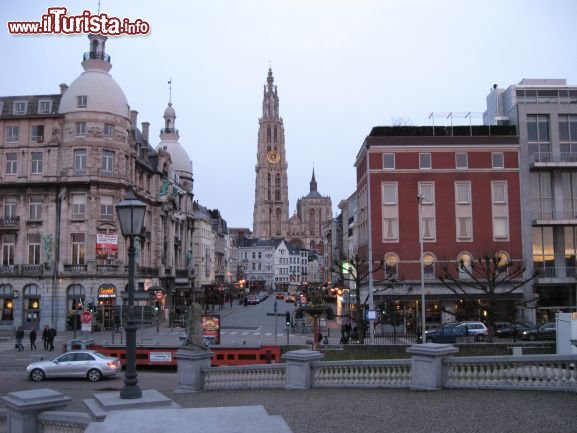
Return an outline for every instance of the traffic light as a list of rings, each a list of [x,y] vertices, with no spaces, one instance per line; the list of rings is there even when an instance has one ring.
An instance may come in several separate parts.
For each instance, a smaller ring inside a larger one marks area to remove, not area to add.
[[[155,301],[155,312],[158,312],[160,308],[160,303],[159,301]]]
[[[94,304],[95,303],[91,302],[88,305],[88,311],[89,311],[93,313],[94,313],[95,307],[94,309]]]
[[[291,316],[289,311],[288,310],[285,314],[286,327],[287,326],[288,328],[291,324]]]

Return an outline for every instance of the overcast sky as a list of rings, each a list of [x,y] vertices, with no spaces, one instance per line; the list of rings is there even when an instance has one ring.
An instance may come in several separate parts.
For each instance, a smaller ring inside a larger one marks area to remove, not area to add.
[[[110,37],[106,47],[114,65],[110,73],[125,92],[131,108],[139,111],[139,122],[151,122],[151,144],[156,147],[169,94],[167,81],[173,79],[172,99],[181,141],[193,161],[195,199],[208,208],[219,209],[230,227],[252,227],[258,123],[268,68],[271,64],[280,100],[280,114],[284,120],[289,189],[289,217],[294,213],[297,199],[307,194],[314,165],[319,192],[332,198],[334,217],[339,203],[355,190],[354,157],[373,126],[391,125],[398,117],[413,125],[429,125],[429,113],[475,113],[480,124],[486,96],[494,82],[504,88],[525,78],[566,78],[569,84],[577,85],[577,58],[574,51],[577,38],[577,2],[573,0],[485,0],[481,1],[447,0],[208,0],[172,1],[101,0],[101,11],[115,17],[146,20],[151,26],[150,35]],[[1,32],[0,96],[59,93],[59,83],[70,83],[83,71],[80,63],[89,43],[85,35],[12,36],[7,33],[6,21],[40,19],[50,6],[67,6],[69,15],[80,14],[85,8],[97,13],[98,0],[0,0]]]

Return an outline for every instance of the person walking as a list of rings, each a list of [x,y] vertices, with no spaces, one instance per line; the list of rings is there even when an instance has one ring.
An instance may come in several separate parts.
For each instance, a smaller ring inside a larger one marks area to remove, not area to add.
[[[49,351],[53,351],[54,349],[54,341],[56,334],[56,329],[53,327],[52,326],[49,330]]]
[[[23,351],[24,349],[23,343],[24,335],[24,331],[22,327],[23,326],[19,326],[16,331],[15,338],[16,336],[16,343],[15,348],[19,351]]]
[[[47,324],[44,328],[41,337],[43,341],[44,350],[49,350],[49,334],[50,330]]]
[[[37,333],[35,329],[32,329],[30,332],[29,336],[30,342],[30,350],[37,350],[35,342],[36,342],[37,337]]]

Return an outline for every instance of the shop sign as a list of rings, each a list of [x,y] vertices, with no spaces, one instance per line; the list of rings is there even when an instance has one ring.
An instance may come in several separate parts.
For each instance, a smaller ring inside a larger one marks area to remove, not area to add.
[[[116,298],[116,288],[113,286],[103,286],[105,287],[100,287],[98,290],[98,297],[101,298],[108,298],[108,299],[112,298]]]
[[[97,233],[96,244],[96,255],[98,258],[111,259],[116,259],[118,255],[118,235],[114,234],[105,234]]]
[[[206,314],[201,316],[201,324],[203,332],[203,337],[205,341],[208,341],[212,344],[220,344],[220,315],[212,315]]]
[[[172,352],[151,352],[153,351],[149,352],[149,361],[152,362],[171,362],[172,360]]]

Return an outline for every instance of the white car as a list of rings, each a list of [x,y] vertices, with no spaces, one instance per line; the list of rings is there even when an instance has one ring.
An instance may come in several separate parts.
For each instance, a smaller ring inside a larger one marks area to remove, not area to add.
[[[488,329],[483,322],[469,321],[466,322],[460,322],[456,327],[455,325],[454,330],[458,331],[462,330],[464,335],[469,336],[474,336],[476,341],[483,341],[488,335]]]
[[[32,363],[26,367],[26,371],[29,378],[33,381],[38,382],[48,378],[85,378],[93,382],[99,381],[104,377],[115,376],[121,369],[121,364],[119,359],[114,357],[109,357],[96,351],[88,350],[74,351],[65,353],[51,360],[45,360]]]

